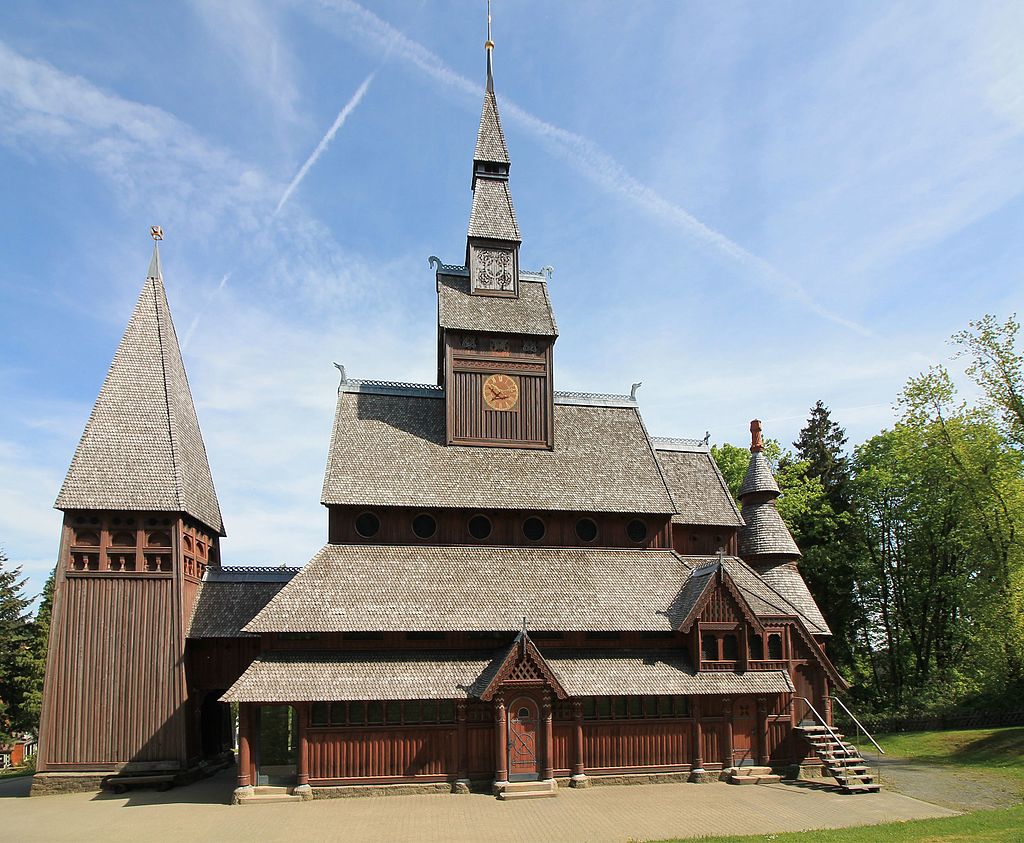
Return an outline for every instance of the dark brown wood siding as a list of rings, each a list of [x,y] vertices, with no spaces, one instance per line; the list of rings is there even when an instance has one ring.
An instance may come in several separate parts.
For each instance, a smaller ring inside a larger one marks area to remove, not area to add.
[[[483,385],[490,373],[470,372],[456,372],[453,383],[454,421],[452,440],[462,442],[510,442],[531,443],[546,447],[549,422],[546,395],[548,377],[510,373],[511,377],[519,384],[519,399],[515,409],[506,411],[492,410],[483,401]]]
[[[94,767],[131,762],[179,762],[184,744],[184,722],[178,673],[181,660],[175,617],[174,581],[172,576],[137,574],[130,576],[78,575],[68,574],[61,585],[49,662],[48,712],[41,737],[46,770],[72,766]]]

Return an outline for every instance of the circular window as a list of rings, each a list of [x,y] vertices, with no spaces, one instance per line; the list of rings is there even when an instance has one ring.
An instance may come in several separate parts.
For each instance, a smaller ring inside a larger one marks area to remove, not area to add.
[[[378,517],[372,513],[368,512],[364,512],[357,517],[355,521],[355,528],[358,535],[364,538],[370,538],[376,535],[380,528],[380,522]]]
[[[645,523],[637,518],[628,523],[626,529],[627,535],[632,542],[642,542],[648,537],[648,529]]]
[[[531,541],[538,541],[544,537],[546,529],[544,522],[539,518],[534,516],[528,518],[523,522],[522,529],[524,536]]]
[[[471,517],[468,523],[468,529],[471,536],[476,539],[481,540],[488,538],[492,530],[492,526],[490,521],[485,515],[476,515]]]
[[[431,515],[427,513],[423,513],[416,516],[413,520],[412,525],[413,531],[418,538],[425,539],[430,538],[436,533],[437,525],[435,518]]]
[[[590,542],[597,538],[598,530],[596,523],[591,518],[581,518],[576,522],[575,530],[577,537],[584,542]]]

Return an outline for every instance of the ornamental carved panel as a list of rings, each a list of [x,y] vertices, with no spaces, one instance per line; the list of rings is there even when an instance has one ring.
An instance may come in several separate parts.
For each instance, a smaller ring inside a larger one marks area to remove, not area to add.
[[[472,254],[471,279],[473,292],[515,293],[514,262],[514,256],[511,250],[477,247],[473,247]]]

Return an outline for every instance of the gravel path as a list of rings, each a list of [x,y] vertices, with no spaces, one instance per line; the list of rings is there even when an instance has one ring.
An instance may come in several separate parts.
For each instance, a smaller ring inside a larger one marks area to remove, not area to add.
[[[888,757],[882,765],[881,782],[884,789],[892,790],[928,802],[961,811],[1008,807],[1021,802],[1024,795],[1014,782],[999,774],[948,765],[924,763],[908,758]]]

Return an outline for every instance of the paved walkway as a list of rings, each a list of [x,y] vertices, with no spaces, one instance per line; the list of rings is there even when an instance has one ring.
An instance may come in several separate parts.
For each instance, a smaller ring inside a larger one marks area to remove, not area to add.
[[[426,795],[324,800],[307,803],[236,806],[224,804],[230,797],[233,777],[226,771],[207,781],[162,793],[142,789],[122,796],[87,794],[27,798],[29,778],[0,783],[0,822],[5,839],[21,841],[196,841],[242,840],[257,841],[432,841],[516,843],[527,841],[626,841],[723,834],[748,834],[847,826],[951,815],[952,811],[892,792],[845,796],[818,785],[794,783],[740,787],[719,783],[705,785],[671,784],[596,787],[585,790],[562,789],[557,798],[502,803],[486,795]]]

